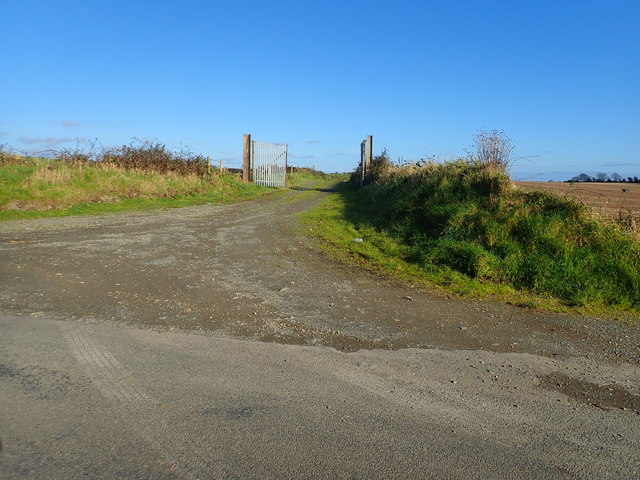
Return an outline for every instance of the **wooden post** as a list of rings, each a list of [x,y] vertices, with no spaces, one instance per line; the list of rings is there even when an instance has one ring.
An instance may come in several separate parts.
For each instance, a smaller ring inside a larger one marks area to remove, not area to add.
[[[365,141],[363,141],[362,143],[361,141],[360,164],[360,173],[359,186],[361,187],[364,185],[365,173],[364,150],[365,152]]]
[[[243,163],[243,174],[242,179],[244,183],[249,183],[251,180],[250,176],[251,160],[250,156],[251,156],[251,134],[244,134],[244,140]]]
[[[221,176],[223,172],[223,162],[222,158],[219,162],[219,175]]]
[[[368,170],[372,159],[373,147],[373,136],[369,134],[366,138],[365,164],[365,172]]]
[[[360,173],[360,178],[359,182],[360,186],[363,186],[365,182],[365,178],[369,168],[372,159],[373,145],[373,135],[368,135],[362,143],[361,141],[361,150]]]
[[[211,159],[208,155],[207,160],[207,167],[208,167],[207,169],[209,176],[211,172]]]

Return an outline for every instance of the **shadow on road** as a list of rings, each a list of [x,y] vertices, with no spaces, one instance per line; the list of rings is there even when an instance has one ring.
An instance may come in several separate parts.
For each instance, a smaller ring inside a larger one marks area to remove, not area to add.
[[[298,186],[294,187],[288,187],[292,190],[301,191],[316,191],[328,193],[338,193],[339,189],[334,187],[330,188],[319,188],[301,187]]]

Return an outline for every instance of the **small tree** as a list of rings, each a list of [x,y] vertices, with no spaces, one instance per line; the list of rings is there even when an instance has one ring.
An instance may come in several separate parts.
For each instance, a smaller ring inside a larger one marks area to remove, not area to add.
[[[570,181],[573,182],[589,182],[593,181],[592,177],[584,173],[583,173],[571,178]]]
[[[474,136],[474,142],[473,146],[475,153],[474,159],[483,165],[493,167],[507,174],[512,162],[512,153],[514,149],[512,141],[505,135],[503,131],[495,130],[490,131],[481,131]]]

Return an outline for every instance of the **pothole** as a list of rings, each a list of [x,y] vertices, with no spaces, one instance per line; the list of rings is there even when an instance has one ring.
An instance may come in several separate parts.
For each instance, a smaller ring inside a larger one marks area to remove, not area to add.
[[[615,384],[605,385],[601,385],[573,378],[559,372],[555,372],[548,375],[540,377],[541,385],[546,388],[558,391],[579,402],[594,406],[604,410],[622,409],[631,410],[640,413],[640,395],[636,395],[621,387]]]

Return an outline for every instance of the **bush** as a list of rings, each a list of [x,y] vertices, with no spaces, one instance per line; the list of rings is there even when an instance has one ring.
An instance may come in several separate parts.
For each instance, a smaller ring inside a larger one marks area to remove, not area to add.
[[[373,157],[369,165],[368,169],[366,169],[364,183],[367,184],[377,183],[383,178],[390,174],[394,167],[386,149],[384,149],[381,154]]]

